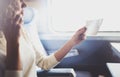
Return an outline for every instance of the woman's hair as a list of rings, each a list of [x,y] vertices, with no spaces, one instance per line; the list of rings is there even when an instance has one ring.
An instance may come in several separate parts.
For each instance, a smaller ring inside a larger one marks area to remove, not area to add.
[[[16,11],[18,11],[20,7],[19,6],[18,4],[20,0],[1,0],[0,3],[0,11],[1,9],[0,14],[0,37],[4,37],[3,31],[1,30],[3,26],[7,26],[6,27],[8,26],[9,28],[9,22],[15,23],[13,22],[14,18],[15,14],[16,16]],[[28,37],[26,34],[25,29],[24,31],[23,27],[21,27],[21,31],[20,31],[22,35],[24,38],[24,39],[29,40],[27,39]]]
[[[4,26],[9,26],[9,22],[13,22],[13,19],[15,15],[15,12],[19,9],[18,2],[19,1],[21,0],[1,0],[0,5],[0,11],[1,9],[0,14],[0,28],[2,28]]]

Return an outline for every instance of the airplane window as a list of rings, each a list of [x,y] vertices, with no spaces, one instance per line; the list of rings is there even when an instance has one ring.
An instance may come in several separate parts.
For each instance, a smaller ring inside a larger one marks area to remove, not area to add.
[[[99,31],[111,31],[113,32],[120,31],[120,14],[119,16],[120,12],[119,9],[120,5],[119,4],[119,0],[48,0],[48,9],[49,23],[48,23],[50,27],[51,28],[55,31],[60,32],[70,32],[75,31],[81,27],[81,26],[85,25],[86,21],[92,19],[103,18],[103,22],[101,26]]]

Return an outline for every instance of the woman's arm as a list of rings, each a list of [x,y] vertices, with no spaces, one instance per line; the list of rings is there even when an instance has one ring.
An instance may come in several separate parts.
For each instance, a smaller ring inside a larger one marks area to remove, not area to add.
[[[21,70],[22,69],[20,57],[19,47],[20,49],[19,44],[20,32],[22,20],[21,16],[22,17],[19,13],[19,15],[17,15],[14,17],[12,17],[14,18],[10,20],[9,18],[7,23],[8,24],[4,26],[3,31],[6,39],[7,45],[7,49],[6,47],[7,52],[6,59],[6,70]]]
[[[73,36],[63,47],[53,54],[48,56],[46,56],[40,51],[41,49],[41,47],[35,47],[36,57],[36,64],[40,67],[45,70],[48,70],[52,68],[57,64],[58,64],[61,59],[70,51],[73,46],[79,43],[84,40],[84,38],[85,34],[84,36],[86,29],[85,27],[80,29],[73,35]]]
[[[56,54],[54,54],[57,60],[59,61],[70,51],[73,46],[79,43],[84,40],[86,29],[86,27],[82,27],[84,28],[79,29],[67,43],[60,49],[56,52],[54,53]]]
[[[6,69],[9,70],[22,70],[22,67],[20,57],[19,47],[19,43],[15,42],[10,41],[12,42],[7,42],[7,51],[6,64]]]
[[[22,67],[21,62],[19,50],[19,43],[14,41],[13,43],[12,40],[9,42],[7,40],[7,51],[6,62],[6,66],[5,77],[23,77],[22,71]]]

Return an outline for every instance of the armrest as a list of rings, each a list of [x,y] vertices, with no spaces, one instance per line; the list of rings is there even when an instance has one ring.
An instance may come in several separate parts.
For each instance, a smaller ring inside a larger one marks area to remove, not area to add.
[[[51,69],[48,71],[42,70],[38,70],[37,72],[37,76],[40,77],[76,77],[75,71],[71,68],[53,68],[55,69]]]

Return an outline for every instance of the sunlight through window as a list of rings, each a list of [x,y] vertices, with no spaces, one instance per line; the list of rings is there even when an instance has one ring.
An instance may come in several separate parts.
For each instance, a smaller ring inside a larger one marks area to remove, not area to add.
[[[85,25],[86,21],[92,19],[94,19],[103,18],[103,22],[100,28],[100,31],[120,31],[120,10],[119,12],[120,7],[119,0],[48,0],[48,9],[49,25],[48,23],[49,27],[51,27],[54,31],[63,32],[71,32],[76,30]]]

